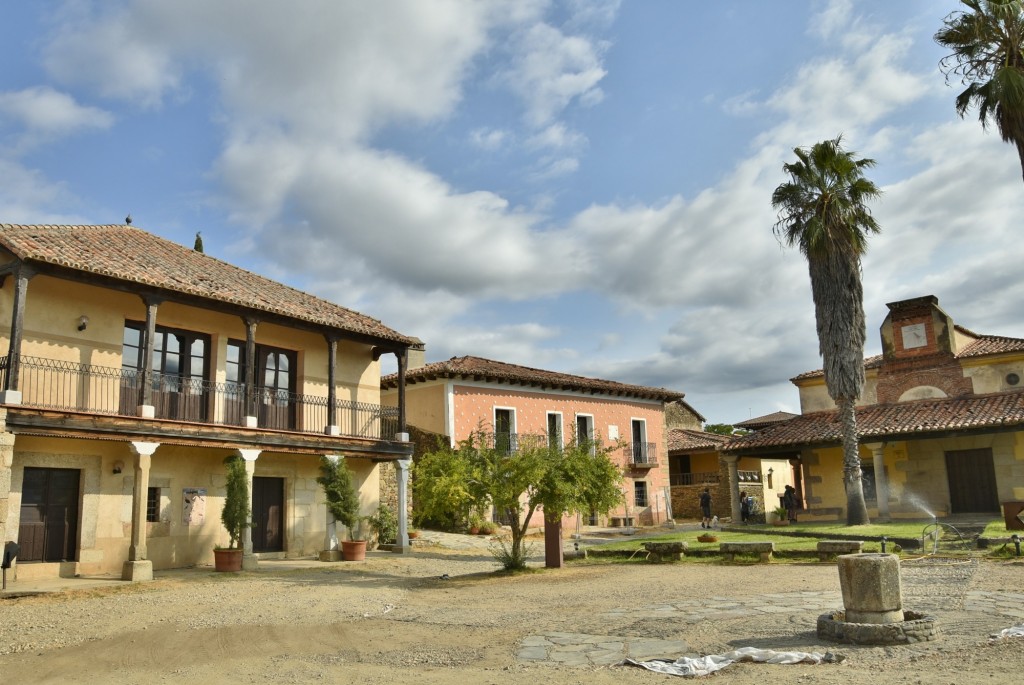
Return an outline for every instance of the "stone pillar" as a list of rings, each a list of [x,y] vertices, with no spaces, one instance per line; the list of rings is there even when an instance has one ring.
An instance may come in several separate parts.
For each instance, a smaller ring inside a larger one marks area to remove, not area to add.
[[[846,623],[860,623],[879,624],[900,622],[904,620],[902,605],[899,556],[890,554],[860,554],[840,555],[837,560],[845,612]]]
[[[325,513],[326,519],[324,549],[320,552],[319,561],[340,561],[342,556],[337,535],[337,525],[335,517],[331,512],[325,501]],[[340,455],[325,455],[332,463],[336,463],[340,459]]]
[[[397,471],[398,501],[398,531],[396,543],[391,550],[396,553],[405,554],[412,552],[408,534],[408,484],[409,468],[412,462],[411,458],[394,461]]]
[[[242,532],[243,562],[243,570],[254,570],[258,568],[258,556],[253,553],[251,519],[252,521],[252,507],[253,477],[256,461],[262,450],[256,449],[237,449],[238,452],[244,461],[247,475],[247,482],[249,497],[249,506],[250,514],[248,523]]]
[[[127,560],[122,565],[122,579],[132,581],[147,581],[153,578],[152,562],[147,559],[146,516],[149,477],[152,455],[161,443],[149,442],[131,442],[130,447],[134,456],[134,477],[132,509],[131,543]]]
[[[7,410],[0,408],[0,547],[9,540],[16,540],[17,535],[15,530],[8,531],[7,527],[9,518],[9,503],[12,473],[13,458],[15,441],[15,435],[6,431],[6,418]]]
[[[721,458],[726,462],[728,473],[728,490],[730,498],[730,508],[732,523],[737,525],[741,520],[739,497],[738,463],[739,455],[722,455]]]
[[[884,452],[884,443],[873,443],[866,445],[872,452],[874,474],[878,515],[880,519],[890,519],[889,501],[889,494],[885,469]]]

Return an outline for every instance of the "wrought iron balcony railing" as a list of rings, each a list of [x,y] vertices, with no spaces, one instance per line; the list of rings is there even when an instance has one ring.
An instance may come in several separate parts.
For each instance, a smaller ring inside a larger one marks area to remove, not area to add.
[[[257,387],[251,396],[252,410],[246,411],[247,392],[244,383],[219,383],[202,379],[155,373],[151,375],[152,400],[156,418],[190,422],[242,426],[246,416],[256,416],[258,427],[295,432],[322,434],[328,425],[339,426],[340,435],[376,439],[390,439],[398,432],[398,408],[340,400],[330,407],[326,397],[307,395]],[[102,367],[36,357],[20,356],[19,390],[22,394],[22,405],[42,409],[134,417],[143,401],[143,375],[136,370]],[[0,384],[5,383],[9,365],[7,356],[0,358]]]
[[[632,442],[623,447],[627,462],[630,466],[642,468],[652,468],[658,465],[656,454],[657,443],[648,442]]]

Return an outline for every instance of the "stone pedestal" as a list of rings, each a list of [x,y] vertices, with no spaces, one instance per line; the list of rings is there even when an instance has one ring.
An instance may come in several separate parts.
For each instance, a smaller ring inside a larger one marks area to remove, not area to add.
[[[140,560],[138,561],[124,561],[122,568],[122,580],[137,582],[144,582],[153,580],[153,568],[151,560]]]
[[[861,554],[842,555],[837,558],[842,593],[845,610],[845,622],[852,623],[888,624],[904,621],[901,592],[899,557],[893,554]]]

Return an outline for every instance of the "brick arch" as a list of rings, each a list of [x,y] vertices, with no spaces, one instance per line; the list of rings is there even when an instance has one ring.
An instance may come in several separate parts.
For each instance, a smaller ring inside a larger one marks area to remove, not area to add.
[[[947,363],[926,368],[910,370],[896,370],[880,373],[877,389],[877,401],[881,404],[898,402],[903,395],[917,387],[931,387],[939,390],[949,397],[957,397],[971,394],[974,390],[970,379],[965,377],[959,364],[952,361]]]

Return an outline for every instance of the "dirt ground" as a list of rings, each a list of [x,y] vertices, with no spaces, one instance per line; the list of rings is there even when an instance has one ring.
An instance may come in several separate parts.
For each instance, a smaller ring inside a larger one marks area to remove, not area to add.
[[[948,563],[903,563],[904,608],[936,615],[943,633],[937,641],[897,647],[863,647],[823,643],[814,632],[819,609],[792,608],[795,600],[813,603],[840,591],[835,564],[570,564],[565,568],[510,576],[492,573],[498,566],[485,552],[428,548],[406,557],[376,551],[364,562],[311,565],[294,570],[267,563],[256,573],[218,574],[202,569],[164,573],[148,584],[0,600],[0,681],[7,683],[148,683],[166,681],[263,683],[419,683],[453,685],[472,683],[650,683],[671,681],[673,677],[626,666],[583,666],[523,661],[516,657],[524,638],[557,632],[685,641],[689,655],[718,654],[743,646],[843,654],[843,663],[815,665],[736,664],[708,678],[731,683],[799,682],[853,685],[885,683],[999,683],[1018,679],[1024,667],[1024,638],[989,641],[991,633],[1024,621],[1024,564],[1012,562]]]

